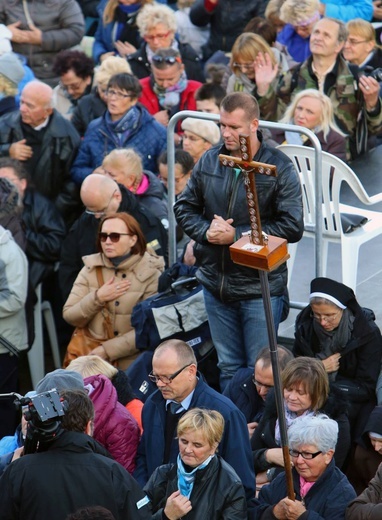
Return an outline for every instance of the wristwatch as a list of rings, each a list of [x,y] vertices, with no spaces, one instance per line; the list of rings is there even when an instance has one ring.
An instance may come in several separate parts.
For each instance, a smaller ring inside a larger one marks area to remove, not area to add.
[[[275,471],[276,468],[271,468],[266,471],[266,477],[268,482],[271,482],[273,479]]]

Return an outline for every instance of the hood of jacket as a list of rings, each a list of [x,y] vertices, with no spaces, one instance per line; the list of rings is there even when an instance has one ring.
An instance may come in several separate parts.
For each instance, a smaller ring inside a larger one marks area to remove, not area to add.
[[[13,240],[11,232],[7,230],[2,226],[0,224],[0,245],[6,244],[7,243],[11,240]]]
[[[103,428],[108,421],[111,414],[116,406],[117,400],[117,392],[109,379],[105,375],[97,374],[99,375],[90,376],[84,379],[84,386],[88,389],[90,397],[94,405],[96,416],[94,424],[94,435],[97,436],[98,430]]]

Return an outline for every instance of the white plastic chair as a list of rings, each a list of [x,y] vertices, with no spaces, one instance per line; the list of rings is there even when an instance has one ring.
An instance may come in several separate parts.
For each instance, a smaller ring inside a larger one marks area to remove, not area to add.
[[[55,368],[61,368],[61,363],[60,354],[53,314],[51,306],[48,301],[42,301],[42,296],[41,283],[36,289],[37,301],[34,310],[35,338],[32,346],[28,353],[28,360],[33,388],[35,388],[37,384],[45,375],[44,354],[43,327],[43,317],[45,322],[51,347]]]
[[[348,165],[336,157],[326,152],[322,152],[322,186],[323,198],[322,202],[323,222],[323,240],[322,245],[323,275],[326,275],[328,255],[328,246],[330,242],[341,244],[342,274],[342,282],[355,290],[356,286],[359,251],[361,245],[382,234],[382,212],[371,211],[340,203],[340,193],[342,182],[347,183],[350,188],[361,202],[366,205],[371,205],[382,201],[382,193],[369,197],[358,178]],[[277,147],[286,154],[293,162],[299,175],[302,188],[304,216],[304,236],[315,239],[315,211],[316,203],[314,174],[315,170],[315,152],[313,148],[295,145],[281,145]],[[345,213],[367,217],[369,222],[349,233],[344,233],[342,228],[340,214]],[[292,271],[296,253],[298,247],[291,244],[289,251],[291,257],[288,268]]]

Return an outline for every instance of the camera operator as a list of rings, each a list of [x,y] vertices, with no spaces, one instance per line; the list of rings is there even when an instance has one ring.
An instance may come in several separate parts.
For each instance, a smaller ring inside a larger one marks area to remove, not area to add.
[[[117,520],[125,520],[130,517],[137,520],[152,518],[143,493],[134,479],[122,466],[104,454],[105,450],[91,438],[93,428],[94,414],[93,404],[84,390],[63,390],[60,395],[66,404],[59,434],[47,444],[44,451],[22,456],[8,467],[0,480],[0,488],[1,520],[36,520],[49,519],[62,520],[81,507],[99,505],[109,509]]]

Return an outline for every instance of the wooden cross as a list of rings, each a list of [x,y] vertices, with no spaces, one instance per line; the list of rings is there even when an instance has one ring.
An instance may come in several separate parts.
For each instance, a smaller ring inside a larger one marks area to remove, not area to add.
[[[249,136],[241,134],[239,136],[241,158],[220,154],[219,159],[222,165],[232,168],[239,168],[243,174],[250,221],[250,231],[248,235],[241,238],[229,247],[232,260],[236,263],[246,266],[266,271],[270,271],[276,268],[289,258],[286,240],[278,237],[264,235],[262,231],[255,179],[255,173],[276,177],[276,166],[264,163],[253,161]]]
[[[255,179],[255,173],[276,177],[276,166],[268,164],[252,161],[252,156],[250,138],[248,135],[239,134],[241,158],[234,157],[222,154],[219,155],[219,161],[225,166],[233,168],[238,167],[243,174],[250,219],[250,240],[253,244],[260,245],[264,245],[265,239],[262,232],[260,215],[257,194]]]

